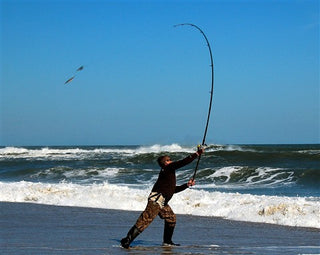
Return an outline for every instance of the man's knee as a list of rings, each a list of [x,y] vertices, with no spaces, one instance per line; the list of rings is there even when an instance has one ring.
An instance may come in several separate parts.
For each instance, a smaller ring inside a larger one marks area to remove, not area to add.
[[[164,220],[171,225],[175,225],[176,223],[176,216],[173,212],[167,219]]]
[[[154,219],[158,213],[159,211],[159,205],[155,203],[148,203],[148,204],[145,210],[142,212],[135,225],[139,230],[141,232],[150,225],[150,224]]]
[[[169,206],[164,207],[162,210],[161,210],[159,214],[160,218],[165,220],[165,222],[166,222],[172,226],[174,226],[176,223],[176,216],[172,210]]]

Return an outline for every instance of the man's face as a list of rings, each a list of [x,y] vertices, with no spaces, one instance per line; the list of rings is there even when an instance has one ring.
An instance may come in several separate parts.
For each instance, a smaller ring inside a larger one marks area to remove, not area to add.
[[[165,157],[164,160],[164,165],[166,166],[172,163],[172,159],[171,161],[170,157]]]

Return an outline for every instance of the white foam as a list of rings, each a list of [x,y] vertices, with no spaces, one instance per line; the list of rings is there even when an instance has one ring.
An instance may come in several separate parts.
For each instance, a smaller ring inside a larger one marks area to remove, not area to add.
[[[174,196],[170,204],[176,213],[204,216],[210,216],[221,217],[234,220],[269,223],[292,226],[299,226],[320,228],[320,202],[318,198],[289,197],[267,196],[260,196],[247,194],[214,192],[210,192],[202,190],[189,189]],[[140,185],[130,186],[132,187],[111,184],[107,183],[86,185],[67,183],[52,184],[36,183],[22,181],[9,183],[0,182],[0,201],[13,202],[30,202],[55,205],[90,207],[126,210],[135,210],[139,211],[143,210],[146,204],[146,199],[151,187],[144,185],[142,190]]]
[[[297,153],[305,154],[316,155],[320,155],[320,150],[301,150],[296,152],[299,152]]]
[[[23,148],[11,147],[6,147],[4,148],[0,148],[0,155],[3,155],[24,154],[28,152],[28,149]]]
[[[215,145],[211,145],[207,146],[206,151],[210,151],[208,152],[215,151],[232,151],[249,152],[258,152],[258,151],[244,147],[243,147],[239,145],[223,145],[213,144]]]
[[[52,184],[36,183],[21,181],[22,182],[10,183],[6,183],[0,182],[0,201],[13,202],[33,202],[43,204],[70,206],[93,207],[99,208],[118,209],[129,210],[133,208],[140,209],[142,202],[147,195],[147,190],[134,190],[124,186],[119,186],[106,183],[102,184],[81,185],[79,184],[66,183]],[[123,203],[122,201],[127,201],[127,203]]]
[[[212,174],[207,177],[208,179],[212,178],[213,179],[219,177],[224,177],[227,179],[223,182],[228,183],[231,177],[231,174],[239,171],[243,168],[239,166],[231,166],[229,167],[224,167],[219,169]]]
[[[320,228],[320,201],[310,201],[306,198],[267,196],[261,196],[248,194],[213,192],[208,192],[201,190],[188,190],[181,194],[179,198],[173,196],[172,204],[178,213],[183,213],[204,216],[212,216],[221,217],[234,220],[258,222],[269,223],[283,225],[296,226],[313,227]]]
[[[210,184],[206,184],[201,186],[203,188],[216,187],[228,189],[233,188],[238,188],[245,187],[245,188],[261,186],[275,186],[281,184],[291,184],[294,180],[294,172],[286,169],[279,168],[261,167],[256,169],[248,176],[245,175],[241,177],[241,180],[237,180],[236,184],[231,182],[232,175],[241,175],[241,171],[247,171],[247,167],[239,166],[229,166],[217,169],[214,173],[205,178],[211,180]],[[218,178],[223,185],[216,184],[215,181]],[[281,176],[281,178],[278,177]]]
[[[157,144],[148,146],[134,147],[112,147],[90,148],[82,147],[78,148],[74,148],[62,147],[61,148],[49,147],[38,148],[8,147],[0,148],[0,159],[13,158],[43,158],[48,159],[52,158],[54,159],[58,158],[69,159],[85,157],[89,155],[118,154],[130,156],[131,155],[135,155],[151,153],[164,153],[162,152],[174,153],[181,152],[186,153],[190,153],[194,152],[196,148],[191,146],[182,146],[175,143],[170,145],[163,145]],[[207,146],[206,150],[207,152],[222,151],[230,151],[253,152],[260,152],[253,149],[235,145],[220,145],[216,144]],[[301,150],[296,153],[318,155],[320,152],[319,150]],[[264,151],[259,151],[262,153]]]
[[[136,151],[133,149],[105,148],[97,149],[92,149],[70,148],[65,148],[61,149],[55,148],[41,148],[33,149],[35,148],[30,149],[22,148],[11,147],[8,147],[0,149],[0,158],[24,158],[29,159],[27,158],[48,159],[64,159],[64,160],[87,157],[91,155],[103,154],[114,153],[128,154],[132,154]]]
[[[168,152],[172,153],[177,152],[183,152],[190,153],[195,151],[195,148],[193,148],[183,147],[177,144],[165,145],[161,145],[157,144],[152,146],[142,147],[138,148],[136,151],[137,154],[152,153],[157,153]]]
[[[89,175],[93,175],[95,177],[102,178],[100,179],[113,177],[117,176],[117,175],[121,169],[120,168],[116,168],[110,167],[111,168],[99,169],[93,168],[89,170],[81,169],[83,170],[78,170],[64,171],[63,175],[68,179],[68,178],[85,177]],[[50,169],[46,171],[48,171],[48,174],[50,174]],[[95,175],[92,174],[95,173]]]
[[[91,155],[93,156],[109,154],[117,154],[131,156],[142,154],[152,153],[173,152],[184,152],[189,153],[195,151],[195,148],[187,147],[183,147],[177,144],[165,145],[157,145],[138,147],[139,148],[122,147],[106,147],[91,149],[83,147],[84,148],[50,148],[46,147],[42,148],[26,148],[10,147],[0,148],[0,159],[17,158],[23,158],[30,159],[28,158],[49,159],[63,159],[65,160],[79,158],[83,158],[87,157]]]

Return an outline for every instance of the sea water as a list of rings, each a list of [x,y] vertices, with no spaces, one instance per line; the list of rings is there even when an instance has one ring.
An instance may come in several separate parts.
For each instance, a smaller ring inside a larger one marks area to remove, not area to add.
[[[320,228],[320,145],[209,145],[201,158],[196,177],[196,185],[174,196],[169,203],[176,213],[204,216],[221,217],[234,220],[269,223],[283,225]],[[146,205],[148,195],[158,176],[160,168],[156,161],[159,156],[168,155],[174,160],[179,160],[196,151],[193,146],[171,145],[136,146],[93,146],[61,147],[0,147],[0,201],[13,202],[27,202],[56,205],[90,207],[142,211]],[[176,171],[178,185],[184,184],[192,177],[196,161]]]

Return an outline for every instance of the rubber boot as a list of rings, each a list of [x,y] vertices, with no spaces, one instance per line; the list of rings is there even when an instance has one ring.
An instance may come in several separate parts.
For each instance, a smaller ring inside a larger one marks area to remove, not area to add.
[[[128,249],[132,241],[141,233],[135,225],[129,230],[129,231],[126,237],[121,240],[121,246],[124,248]]]
[[[176,244],[172,242],[172,238],[175,226],[173,224],[173,226],[166,222],[165,223],[164,229],[163,242],[163,246],[180,246],[180,244]]]

